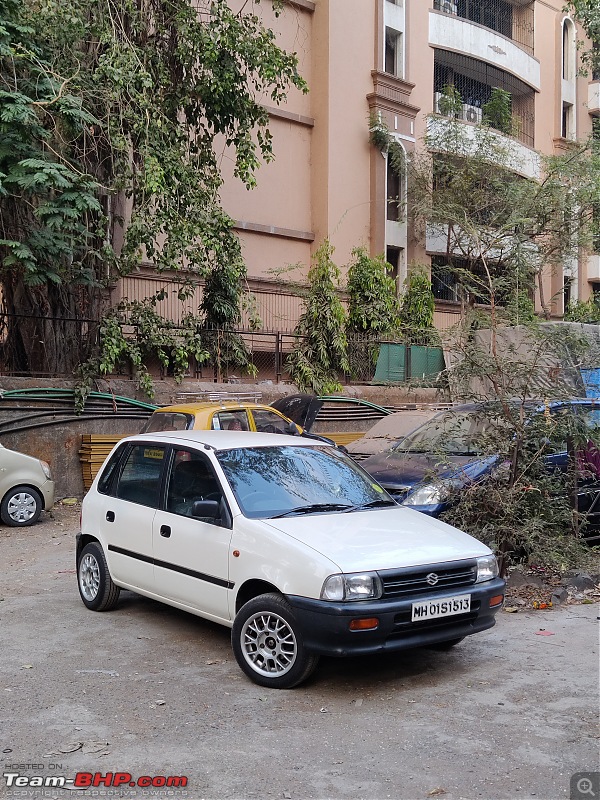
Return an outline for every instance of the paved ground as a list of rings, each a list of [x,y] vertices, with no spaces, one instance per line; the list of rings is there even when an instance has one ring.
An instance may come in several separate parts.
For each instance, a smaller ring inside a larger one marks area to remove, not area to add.
[[[141,776],[188,776],[188,789],[92,788],[85,792],[16,786],[17,778],[0,778],[0,797],[251,798],[410,800],[431,797],[495,800],[568,798],[570,775],[585,770],[598,770],[598,606],[586,605],[500,615],[497,628],[466,640],[450,654],[423,650],[378,659],[324,660],[310,683],[289,692],[264,690],[248,681],[234,662],[226,629],[125,592],[116,611],[99,615],[85,609],[76,590],[73,557],[79,509],[58,508],[52,518],[20,532],[0,526],[0,744],[4,774],[76,777],[77,772],[130,772],[133,781]]]

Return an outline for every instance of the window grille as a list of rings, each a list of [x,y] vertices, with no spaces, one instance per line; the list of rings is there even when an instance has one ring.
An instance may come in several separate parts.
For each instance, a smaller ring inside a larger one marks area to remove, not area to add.
[[[436,50],[434,64],[434,109],[436,109],[436,99],[446,85],[453,85],[461,95],[463,102],[462,120],[480,123],[483,119],[483,107],[491,99],[492,89],[496,87],[507,91],[511,96],[512,115],[515,122],[514,137],[530,147],[534,147],[535,113],[535,93],[533,89],[514,76],[491,65],[470,57],[441,50]]]
[[[487,273],[482,263],[477,261],[473,262],[466,259],[440,255],[431,257],[431,281],[434,298],[438,300],[455,302],[463,300],[482,305],[490,305],[490,299]],[[487,263],[488,269],[496,290],[496,304],[505,305],[509,299],[507,288],[500,287],[502,276],[506,268],[502,262]]]
[[[523,4],[515,5],[505,0],[434,0],[434,9],[474,22],[510,39],[532,55],[534,51],[534,2]]]

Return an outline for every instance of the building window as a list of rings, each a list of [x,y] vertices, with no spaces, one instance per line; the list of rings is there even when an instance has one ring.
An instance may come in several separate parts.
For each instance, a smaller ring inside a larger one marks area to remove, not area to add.
[[[396,247],[388,246],[386,249],[386,262],[390,265],[391,269],[391,274],[398,285],[399,272],[400,258],[400,248]]]
[[[384,67],[385,72],[389,74],[401,77],[403,72],[402,67],[403,58],[402,49],[402,34],[394,29],[385,27],[385,44]]]
[[[566,314],[571,304],[571,291],[572,277],[564,275],[563,280],[563,309]]]
[[[386,190],[386,219],[389,221],[399,222],[400,218],[401,190],[401,179],[397,172],[393,167],[390,159],[388,156],[387,163]]]
[[[572,138],[573,134],[572,120],[573,112],[573,107],[571,104],[563,102],[562,108],[561,131],[561,136],[566,139]]]
[[[464,300],[472,304],[489,305],[491,300],[488,274],[488,270],[493,281],[504,273],[505,267],[502,262],[488,263],[486,269],[481,262],[474,262],[463,259],[439,255],[431,257],[431,273],[432,291],[436,300],[456,302]],[[510,298],[506,293],[496,289],[495,296],[496,305],[505,305]]]

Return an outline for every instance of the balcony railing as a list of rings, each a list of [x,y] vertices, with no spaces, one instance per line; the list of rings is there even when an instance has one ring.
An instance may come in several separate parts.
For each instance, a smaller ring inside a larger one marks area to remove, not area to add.
[[[493,87],[501,88],[510,94],[513,123],[512,131],[500,131],[511,136],[529,147],[534,147],[535,119],[535,91],[514,76],[493,66],[469,57],[442,50],[435,50],[433,111],[440,114],[439,102],[445,86],[452,85],[460,95],[463,101],[461,110],[457,116],[467,122],[478,123],[485,122],[484,106],[491,99]]]
[[[504,36],[514,42],[530,54],[534,53],[534,2],[524,4],[514,5],[506,0],[434,0],[433,9],[479,24]]]

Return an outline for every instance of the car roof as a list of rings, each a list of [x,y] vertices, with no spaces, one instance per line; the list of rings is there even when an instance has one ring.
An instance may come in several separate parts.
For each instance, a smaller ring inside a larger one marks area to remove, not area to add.
[[[193,414],[204,411],[212,411],[241,409],[262,410],[275,411],[270,406],[252,402],[228,401],[207,402],[199,402],[169,405],[158,408],[152,413],[175,412]]]
[[[123,441],[134,442],[163,443],[167,444],[182,445],[189,443],[195,445],[204,445],[209,449],[219,451],[240,448],[295,446],[310,447],[321,446],[334,447],[324,442],[297,436],[288,436],[284,434],[230,431],[182,430],[178,431],[147,433],[128,437]]]

